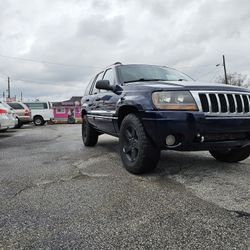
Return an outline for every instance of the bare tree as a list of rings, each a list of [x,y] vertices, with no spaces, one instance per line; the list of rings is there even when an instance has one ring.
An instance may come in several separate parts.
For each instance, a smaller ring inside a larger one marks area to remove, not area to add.
[[[247,87],[246,88],[250,86],[250,79],[247,79],[247,75],[245,75],[235,72],[236,73],[231,73],[227,74],[227,76],[228,84],[231,85],[243,87]],[[225,84],[226,82],[225,83],[225,78],[224,76],[220,76],[218,80],[220,82]]]

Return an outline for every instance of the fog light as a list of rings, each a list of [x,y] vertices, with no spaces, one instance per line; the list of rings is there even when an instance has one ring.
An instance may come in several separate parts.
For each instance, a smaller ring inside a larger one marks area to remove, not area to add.
[[[176,139],[174,135],[168,135],[166,138],[166,145],[169,146],[173,146],[175,144],[176,140]]]

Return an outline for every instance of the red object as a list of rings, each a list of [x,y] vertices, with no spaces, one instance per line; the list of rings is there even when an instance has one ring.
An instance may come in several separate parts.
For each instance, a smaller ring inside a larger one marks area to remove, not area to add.
[[[0,109],[0,115],[6,115],[7,114],[7,110],[3,109]]]
[[[29,110],[25,109],[24,115],[27,116],[31,115],[30,114]]]

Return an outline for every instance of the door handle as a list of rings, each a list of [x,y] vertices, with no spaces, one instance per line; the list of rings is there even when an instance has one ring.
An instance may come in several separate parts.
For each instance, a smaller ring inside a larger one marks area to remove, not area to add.
[[[101,100],[101,98],[97,98],[94,100],[99,101]]]
[[[90,100],[88,99],[84,100],[87,102]]]

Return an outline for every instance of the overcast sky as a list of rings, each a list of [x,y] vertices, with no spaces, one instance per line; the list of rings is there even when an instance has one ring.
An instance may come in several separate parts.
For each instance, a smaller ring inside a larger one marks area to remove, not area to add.
[[[226,56],[228,71],[246,74],[250,77],[250,0],[219,0],[215,1],[207,0],[129,0],[123,1],[99,0],[0,0],[0,93],[6,90],[7,86],[6,76],[10,76],[12,83],[12,95],[20,96],[21,89],[26,99],[40,98],[55,101],[67,99],[74,95],[82,95],[86,85],[92,76],[104,67],[117,61],[124,63],[144,63],[165,65],[176,68],[190,74],[193,78],[204,81],[213,81],[223,73],[222,67],[214,66],[222,61],[222,53]],[[21,60],[21,58],[34,60],[42,63]],[[58,65],[44,62],[58,63]]]

